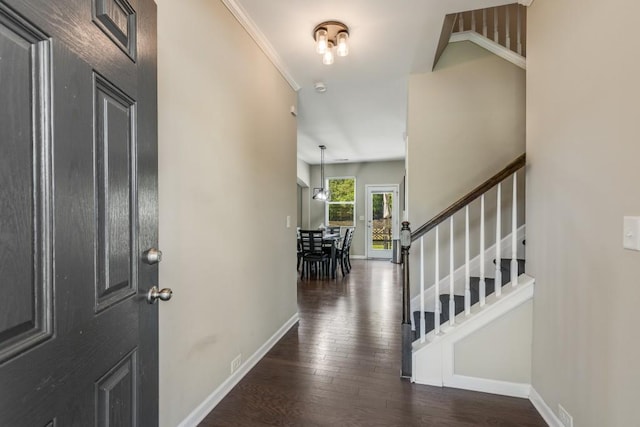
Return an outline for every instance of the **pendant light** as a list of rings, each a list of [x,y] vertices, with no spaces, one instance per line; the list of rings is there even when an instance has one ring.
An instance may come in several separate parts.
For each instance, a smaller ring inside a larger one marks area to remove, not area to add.
[[[321,187],[318,188],[314,188],[314,193],[313,198],[314,200],[327,201],[329,198],[329,190],[324,188],[325,182],[324,158],[324,152],[327,146],[321,145],[319,147],[321,150]]]

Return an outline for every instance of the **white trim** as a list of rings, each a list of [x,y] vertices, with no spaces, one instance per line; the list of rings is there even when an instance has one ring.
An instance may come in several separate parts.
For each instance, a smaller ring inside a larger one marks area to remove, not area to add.
[[[550,427],[564,427],[561,421],[543,399],[532,385],[530,393],[529,399],[533,405],[545,421]]]
[[[483,36],[482,35],[472,31],[465,31],[463,32],[455,33],[451,35],[449,42],[453,43],[463,41],[470,41],[519,67],[526,70],[526,58]]]
[[[251,18],[243,7],[235,0],[222,0],[222,2],[234,16],[278,70],[294,91],[298,91],[301,87],[295,80],[287,68],[284,62],[254,21]]]
[[[366,259],[392,259],[393,256],[392,249],[388,249],[389,255],[387,256],[378,252],[376,257],[372,257],[375,253],[370,249],[372,241],[372,227],[369,226],[369,221],[372,220],[372,214],[370,200],[371,199],[370,195],[374,194],[374,192],[392,192],[395,200],[392,207],[392,239],[398,239],[400,226],[399,219],[399,207],[398,203],[399,199],[399,184],[367,184],[365,188],[365,253]]]
[[[362,255],[350,255],[350,258],[353,259],[363,260],[367,259],[366,256]]]
[[[460,375],[454,375],[443,380],[444,386],[501,395],[522,398],[529,398],[531,390],[531,385],[526,383],[520,383],[496,380]]]
[[[455,374],[454,365],[455,359],[454,355],[456,343],[533,298],[535,281],[532,277],[522,273],[518,279],[517,287],[505,286],[501,297],[496,297],[495,293],[487,296],[485,306],[481,307],[478,303],[471,307],[471,314],[467,315],[463,312],[456,316],[456,326],[452,326],[448,323],[442,324],[439,335],[432,331],[427,334],[424,343],[418,340],[413,343],[413,374],[412,381],[421,384],[458,387],[472,386],[472,390],[510,395],[525,396],[523,385],[519,383],[499,382],[477,378],[471,379]]]
[[[324,218],[323,225],[329,226],[329,206],[332,204],[352,204],[354,208],[353,209],[353,226],[345,226],[355,228],[357,225],[357,176],[332,176],[330,177],[325,177],[325,182],[322,184],[325,189],[330,189],[330,180],[343,180],[352,179],[354,183],[354,197],[352,202],[344,201],[346,202],[332,202],[330,197],[324,203]]]
[[[528,7],[532,4],[534,0],[518,0],[518,4]]]
[[[237,371],[230,376],[215,390],[197,407],[177,426],[179,427],[189,427],[198,425],[240,381],[267,353],[273,347],[299,320],[299,313],[296,312],[274,335],[270,338],[251,356],[243,363]]]

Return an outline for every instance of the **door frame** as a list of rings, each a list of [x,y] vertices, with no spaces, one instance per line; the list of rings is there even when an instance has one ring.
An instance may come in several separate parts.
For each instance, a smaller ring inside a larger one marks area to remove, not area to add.
[[[365,242],[365,255],[367,259],[388,259],[385,257],[374,256],[375,252],[371,250],[372,236],[372,229],[371,225],[372,217],[371,195],[375,193],[386,192],[392,192],[395,199],[392,208],[392,239],[398,239],[399,233],[399,184],[367,184],[365,187],[365,221],[366,225]],[[392,255],[391,254],[388,258],[391,259]]]

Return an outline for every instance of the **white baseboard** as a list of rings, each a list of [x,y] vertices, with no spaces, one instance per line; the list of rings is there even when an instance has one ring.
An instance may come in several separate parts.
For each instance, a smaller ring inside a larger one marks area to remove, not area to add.
[[[362,255],[350,255],[351,260],[352,259],[356,259],[361,260],[367,259],[366,256]]]
[[[564,426],[553,410],[550,408],[537,391],[532,386],[530,392],[529,399],[536,409],[540,414],[547,424],[551,427],[564,427]]]
[[[523,398],[529,398],[531,393],[531,384],[495,380],[461,375],[453,375],[444,380],[444,386],[488,393],[514,397]]]
[[[413,381],[420,384],[442,385],[452,387],[525,398],[529,397],[529,385],[460,375],[455,372],[455,359],[456,343],[476,332],[497,319],[516,309],[534,297],[535,279],[523,273],[518,279],[518,285],[514,287],[510,285],[504,287],[502,294],[499,298],[494,293],[488,296],[484,308],[477,304],[471,307],[471,313],[468,317],[464,312],[456,316],[455,326],[451,326],[449,322],[441,325],[440,334],[436,335],[434,330],[425,335],[424,341],[416,340],[413,344]]]
[[[270,338],[251,356],[244,362],[236,372],[229,377],[215,390],[178,425],[178,427],[190,427],[197,426],[238,383],[266,354],[272,348],[299,320],[299,313],[296,312],[274,335]]]

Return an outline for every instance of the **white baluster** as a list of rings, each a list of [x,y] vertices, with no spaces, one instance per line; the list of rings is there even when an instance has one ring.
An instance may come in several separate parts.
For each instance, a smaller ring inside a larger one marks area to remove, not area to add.
[[[512,211],[512,249],[511,272],[511,278],[512,286],[517,286],[518,282],[518,273],[517,269],[518,265],[517,258],[517,173],[514,173],[513,178],[513,204]]]
[[[453,216],[451,216],[450,221],[450,237],[449,274],[449,292],[450,296],[449,301],[449,320],[451,326],[455,325],[455,307],[454,270],[454,231]]]
[[[499,183],[497,187],[497,197],[496,220],[496,241],[495,245],[496,249],[495,262],[495,293],[497,297],[501,296],[502,281],[501,264],[501,196],[501,183]]]
[[[476,32],[476,20],[475,13],[473,10],[471,13],[471,30],[474,32]]]
[[[479,297],[481,306],[485,305],[486,292],[485,273],[485,198],[484,193],[481,197],[481,207],[480,230],[480,268],[479,291],[480,295]]]
[[[471,311],[470,309],[471,305],[470,280],[470,242],[469,219],[469,206],[467,205],[465,209],[465,314],[469,315]]]
[[[487,37],[488,33],[487,22],[487,9],[483,9],[482,11],[483,15],[483,31],[482,33],[484,37]]]
[[[440,334],[440,315],[441,311],[440,294],[440,289],[439,256],[439,226],[436,226],[435,235],[435,293],[434,316],[435,334]]]
[[[423,342],[425,341],[426,328],[425,323],[425,294],[424,296],[425,288],[425,281],[424,276],[425,272],[424,263],[424,235],[420,239],[420,321],[420,341]]]
[[[499,39],[498,22],[498,8],[496,7],[494,7],[494,41],[497,43],[499,43]]]
[[[463,32],[464,30],[464,17],[463,13],[459,13],[459,17],[458,21],[459,27],[459,32]]]
[[[510,25],[510,10],[509,6],[505,6],[505,44],[507,49],[511,49]]]

